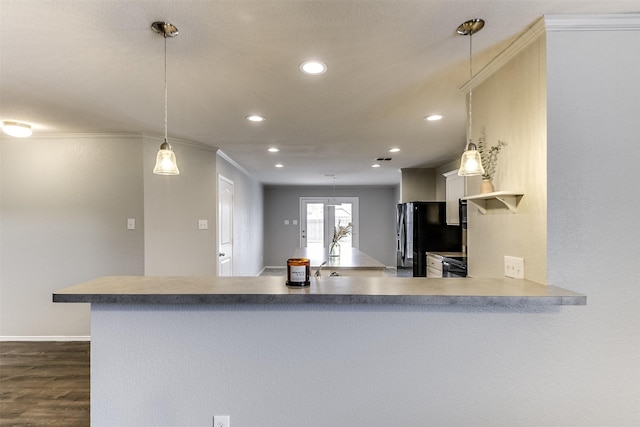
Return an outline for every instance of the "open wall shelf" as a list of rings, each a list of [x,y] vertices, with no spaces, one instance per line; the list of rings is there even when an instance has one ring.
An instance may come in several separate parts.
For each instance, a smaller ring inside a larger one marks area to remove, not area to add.
[[[487,210],[487,201],[492,200],[499,200],[510,212],[515,213],[517,212],[517,205],[524,194],[523,192],[501,191],[464,197],[462,200],[466,200],[476,205],[482,214],[486,214]]]

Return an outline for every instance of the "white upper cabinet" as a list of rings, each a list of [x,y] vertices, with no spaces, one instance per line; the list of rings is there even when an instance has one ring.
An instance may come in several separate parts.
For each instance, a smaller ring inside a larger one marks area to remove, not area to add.
[[[443,174],[446,179],[446,221],[448,225],[460,225],[459,218],[459,199],[465,197],[466,193],[466,177],[457,175],[458,170],[454,170]]]

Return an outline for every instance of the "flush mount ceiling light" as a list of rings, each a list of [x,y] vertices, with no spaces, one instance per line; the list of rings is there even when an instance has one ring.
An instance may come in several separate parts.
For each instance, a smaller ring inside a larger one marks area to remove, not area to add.
[[[32,134],[31,126],[28,124],[19,122],[11,121],[2,121],[2,131],[6,134],[11,136],[16,137],[22,138],[31,136]]]
[[[458,175],[463,176],[472,176],[485,174],[483,168],[480,154],[477,150],[476,146],[472,141],[472,92],[473,80],[472,57],[472,35],[484,28],[484,20],[480,19],[473,19],[461,24],[457,29],[457,34],[462,35],[469,36],[469,82],[468,123],[468,132],[467,136],[469,142],[461,157],[460,167],[458,171]]]
[[[275,153],[281,151],[277,148],[275,147],[271,147],[266,150],[272,153]]]
[[[157,155],[156,164],[153,170],[153,174],[166,175],[178,175],[179,171],[177,165],[176,157],[168,141],[167,130],[167,60],[166,39],[169,37],[176,37],[178,34],[178,29],[170,23],[158,21],[153,23],[151,27],[153,31],[162,35],[164,39],[164,114],[164,141],[161,145]]]
[[[373,164],[370,166],[373,168],[377,168],[381,167],[381,165],[377,163]]]
[[[320,61],[314,60],[304,61],[300,66],[300,70],[307,74],[315,75],[322,74],[326,72],[327,68],[326,64]]]
[[[391,154],[392,153],[400,152],[400,148],[394,147],[395,148],[391,148],[388,150]]]
[[[438,114],[432,114],[425,117],[424,118],[425,120],[430,121],[438,121],[442,119],[443,117],[442,115]]]
[[[248,121],[255,122],[261,122],[265,121],[265,117],[260,115],[249,115],[245,117]]]
[[[282,168],[285,166],[282,164],[275,164],[274,166],[277,168]]]

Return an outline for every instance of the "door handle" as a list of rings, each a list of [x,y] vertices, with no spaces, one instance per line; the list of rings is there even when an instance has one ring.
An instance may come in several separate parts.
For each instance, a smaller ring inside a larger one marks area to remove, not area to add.
[[[219,257],[224,257],[226,254],[222,252],[220,252],[219,255]]]

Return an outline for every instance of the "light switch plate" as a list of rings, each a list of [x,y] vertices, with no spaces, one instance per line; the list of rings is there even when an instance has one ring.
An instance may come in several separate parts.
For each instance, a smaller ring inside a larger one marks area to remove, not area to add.
[[[129,218],[127,221],[127,229],[130,230],[134,230],[135,228],[135,219],[133,218]]]
[[[504,256],[504,275],[508,277],[517,278],[521,279],[524,278],[524,259],[522,258],[510,256]]]
[[[230,416],[226,415],[216,415],[218,416],[214,416],[214,421],[213,426],[216,427],[230,427]]]

